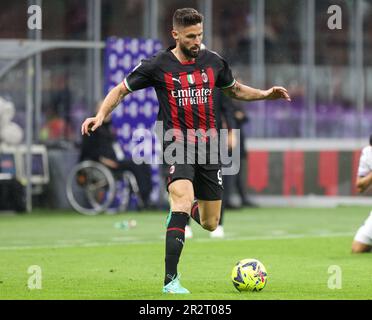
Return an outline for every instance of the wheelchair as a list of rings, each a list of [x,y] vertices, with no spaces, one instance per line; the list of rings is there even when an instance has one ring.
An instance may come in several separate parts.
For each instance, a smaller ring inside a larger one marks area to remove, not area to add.
[[[123,212],[127,210],[133,193],[136,196],[137,204],[140,209],[144,207],[136,177],[130,170],[124,170],[120,172],[114,171],[102,164],[95,161],[87,160],[79,163],[72,169],[67,178],[66,189],[67,198],[73,209],[82,214],[87,215],[97,215],[104,212],[108,212],[117,199],[119,199],[119,204],[116,203],[117,211]]]

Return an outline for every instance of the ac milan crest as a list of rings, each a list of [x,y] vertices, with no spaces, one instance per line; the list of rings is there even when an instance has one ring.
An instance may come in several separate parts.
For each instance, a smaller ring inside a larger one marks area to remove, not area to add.
[[[206,83],[207,83],[209,79],[208,80],[208,75],[203,71],[201,75],[202,79],[203,82]]]

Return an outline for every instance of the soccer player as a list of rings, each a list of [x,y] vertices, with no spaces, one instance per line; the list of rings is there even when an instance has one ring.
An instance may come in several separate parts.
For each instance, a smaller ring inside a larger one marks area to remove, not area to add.
[[[363,148],[360,158],[358,171],[356,183],[357,190],[361,193],[368,189],[372,183],[372,134],[370,140],[370,145]],[[360,227],[356,234],[352,243],[352,252],[357,253],[372,252],[372,210],[369,216],[365,221],[364,224]]]
[[[287,90],[282,87],[273,87],[267,90],[255,89],[237,82],[234,78],[227,62],[217,54],[208,50],[201,50],[203,34],[203,17],[197,10],[190,8],[177,9],[174,14],[172,35],[175,41],[175,45],[149,59],[143,61],[119,84],[108,93],[95,117],[87,118],[82,125],[82,134],[89,134],[89,130],[95,131],[102,124],[104,119],[119,103],[127,95],[134,91],[154,86],[159,102],[158,120],[163,122],[163,128],[165,133],[172,129],[174,133],[174,141],[163,141],[163,156],[171,145],[176,142],[185,146],[195,142],[196,138],[211,145],[216,133],[215,113],[212,93],[215,87],[221,88],[225,94],[233,98],[247,101],[265,99],[284,99],[291,101]],[[218,224],[223,190],[220,164],[212,162],[214,152],[210,151],[202,158],[192,159],[186,151],[186,162],[164,163],[168,166],[167,187],[171,210],[168,216],[165,246],[165,274],[163,292],[181,294],[190,292],[181,285],[177,268],[185,239],[185,228],[189,215],[206,230],[211,231],[215,230]],[[196,134],[196,129],[202,129]]]

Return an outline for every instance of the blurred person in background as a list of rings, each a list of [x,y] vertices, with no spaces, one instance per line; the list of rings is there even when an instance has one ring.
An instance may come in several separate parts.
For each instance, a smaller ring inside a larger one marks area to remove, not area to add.
[[[46,118],[47,118],[45,123],[42,127],[40,133],[40,140],[44,142],[45,144],[50,145],[54,145],[59,143],[64,140],[72,140],[74,136],[73,131],[70,125],[70,122],[67,122],[64,117],[60,116],[54,107],[51,108],[49,107],[46,112]]]
[[[103,164],[113,172],[115,177],[119,179],[123,171],[127,170],[132,172],[136,178],[143,203],[146,208],[149,204],[150,196],[152,189],[152,178],[151,166],[147,164],[136,164],[130,159],[126,159],[121,147],[116,138],[116,136],[111,123],[111,114],[103,120],[103,124],[90,136],[85,135],[82,139],[81,150],[79,161],[90,160],[96,161]],[[100,102],[97,106],[97,111],[101,104]]]
[[[52,113],[58,118],[63,120],[65,124],[70,124],[72,123],[71,116],[71,108],[72,98],[71,91],[69,87],[69,76],[67,72],[57,76],[54,80],[53,89],[51,93],[51,105],[53,108]],[[71,129],[69,125],[65,125],[64,128],[63,137],[66,141],[72,139],[71,133]],[[64,62],[68,64],[68,59]]]
[[[248,192],[246,185],[247,153],[246,155],[245,143],[247,138],[244,129],[244,125],[250,121],[243,107],[240,103],[232,102],[232,107],[233,119],[235,124],[234,128],[240,130],[236,132],[240,133],[239,141],[239,145],[234,145],[233,147],[240,147],[240,168],[239,172],[235,175],[227,176],[225,180],[225,188],[228,184],[228,188],[232,191],[235,188],[240,198],[240,204],[234,204],[230,199],[227,193],[225,203],[227,208],[255,207],[257,206],[249,199]]]

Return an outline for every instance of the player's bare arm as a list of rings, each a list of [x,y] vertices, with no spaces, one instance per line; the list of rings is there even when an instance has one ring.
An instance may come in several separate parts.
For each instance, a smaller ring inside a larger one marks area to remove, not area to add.
[[[245,101],[249,101],[269,99],[269,100],[280,99],[284,99],[288,101],[292,101],[290,97],[287,90],[283,87],[275,86],[267,90],[262,90],[253,88],[242,84],[236,81],[234,85],[230,87],[223,90],[224,94],[232,98]]]
[[[86,134],[89,135],[89,131],[94,131],[100,126],[101,126],[104,120],[115,108],[124,98],[124,97],[130,93],[130,92],[122,82],[108,93],[104,100],[95,117],[91,117],[86,119],[82,124],[81,131],[82,135]]]
[[[357,177],[356,186],[358,192],[361,193],[365,191],[372,183],[372,172],[369,173],[369,174],[363,177]]]

